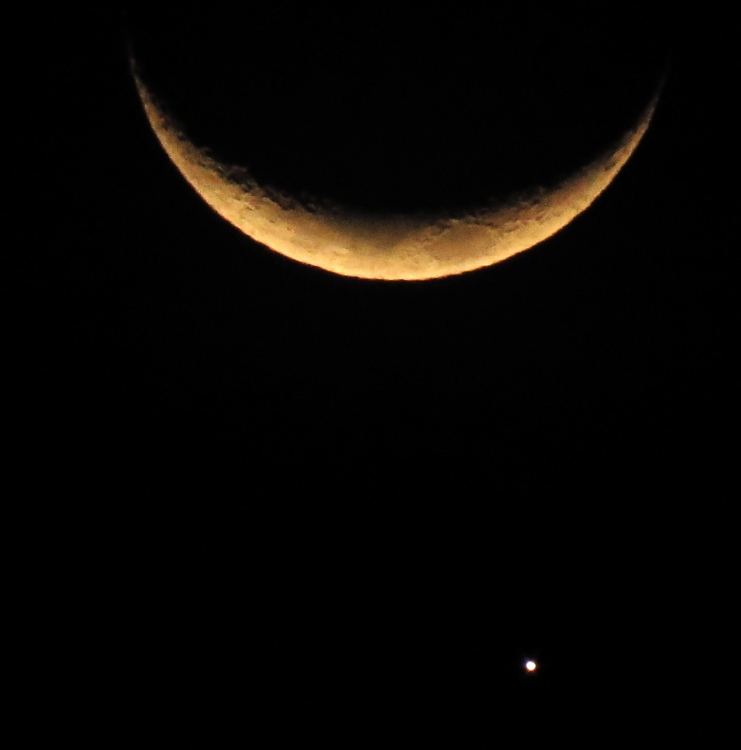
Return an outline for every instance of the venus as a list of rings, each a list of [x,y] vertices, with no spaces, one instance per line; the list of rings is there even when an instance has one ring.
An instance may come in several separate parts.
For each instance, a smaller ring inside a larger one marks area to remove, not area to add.
[[[608,187],[636,149],[650,124],[660,92],[656,92],[634,125],[615,145],[550,189],[536,187],[502,201],[484,203],[459,212],[444,215],[438,212],[371,214],[333,202],[300,198],[257,183],[246,166],[225,164],[215,160],[205,149],[197,147],[147,86],[132,59],[132,71],[150,125],[169,158],[204,201],[229,222],[256,241],[289,258],[342,275],[382,280],[423,280],[454,275],[493,265],[540,243],[562,229],[587,208]]]

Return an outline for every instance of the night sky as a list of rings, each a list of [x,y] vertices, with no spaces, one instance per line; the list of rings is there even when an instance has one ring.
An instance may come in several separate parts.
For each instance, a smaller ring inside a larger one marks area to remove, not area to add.
[[[731,412],[733,214],[730,205],[727,147],[736,140],[725,89],[730,74],[692,22],[634,6],[612,4],[593,14],[453,6],[438,14],[348,6],[339,16],[316,6],[223,11],[218,3],[196,3],[176,21],[171,8],[59,10],[41,20],[20,58],[16,121],[32,155],[14,175],[23,199],[13,211],[23,263],[18,321],[21,349],[19,496],[33,510],[22,580],[33,594],[29,622],[38,688],[80,732],[102,723],[100,739],[127,731],[227,731],[265,747],[326,736],[347,747],[376,747],[445,737],[444,746],[486,747],[560,737],[590,744],[619,736],[636,741],[688,735],[717,720],[710,671],[730,646],[726,638],[730,551],[726,545],[736,437]],[[266,184],[341,200],[368,210],[458,209],[480,198],[553,182],[612,144],[636,119],[666,73],[653,124],[629,163],[592,207],[549,241],[496,267],[436,281],[388,283],[340,277],[283,258],[247,238],[215,214],[177,173],[149,128],[128,70],[129,42],[146,77],[196,142],[234,163],[248,163]],[[526,675],[529,657],[541,667]]]

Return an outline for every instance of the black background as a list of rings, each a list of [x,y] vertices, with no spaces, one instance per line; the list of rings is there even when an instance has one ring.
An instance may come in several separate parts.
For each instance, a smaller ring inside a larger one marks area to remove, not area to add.
[[[10,90],[19,140],[11,146],[18,205],[12,216],[23,261],[17,319],[23,380],[12,402],[20,414],[13,489],[32,514],[18,576],[28,593],[34,699],[52,702],[75,731],[127,732],[232,731],[265,747],[324,736],[357,748],[442,735],[467,746],[528,744],[530,737],[646,737],[703,730],[722,711],[711,672],[727,649],[728,529],[735,448],[731,416],[732,300],[729,144],[735,142],[726,89],[729,72],[705,33],[711,26],[622,3],[591,12],[458,6],[441,11],[275,6],[265,9],[196,3],[190,12],[165,8],[66,9],[28,19]],[[372,210],[461,207],[478,198],[551,182],[605,148],[635,120],[670,63],[653,124],[631,161],[591,208],[548,242],[495,267],[453,278],[417,283],[381,283],[340,277],[284,259],[240,234],[207,207],[172,166],[147,125],[128,67],[129,43],[153,89],[167,101],[195,141],[280,188],[323,195]],[[522,670],[530,656],[542,665],[534,676]]]

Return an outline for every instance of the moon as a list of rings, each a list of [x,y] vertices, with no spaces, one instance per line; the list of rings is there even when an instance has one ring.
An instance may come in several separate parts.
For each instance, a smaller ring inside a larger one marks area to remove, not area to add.
[[[551,188],[536,187],[502,201],[491,200],[462,211],[447,213],[433,212],[372,214],[322,199],[288,194],[253,179],[248,166],[225,164],[215,159],[206,148],[196,146],[162,103],[146,85],[132,57],[131,69],[148,122],[169,158],[201,198],[226,220],[256,241],[293,260],[345,276],[384,280],[426,280],[464,273],[499,263],[548,239],[588,208],[613,180],[632,155],[649,127],[659,96],[661,85],[634,125],[613,146]]]

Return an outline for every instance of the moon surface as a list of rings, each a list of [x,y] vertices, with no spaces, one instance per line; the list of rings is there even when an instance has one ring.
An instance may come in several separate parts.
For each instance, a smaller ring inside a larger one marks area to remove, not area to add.
[[[132,58],[132,70],[141,101],[153,131],[172,162],[207,204],[246,235],[287,257],[340,275],[381,280],[421,280],[450,276],[490,266],[537,245],[560,230],[591,205],[609,185],[634,152],[650,124],[659,94],[658,90],[633,127],[609,149],[552,188],[537,187],[503,201],[491,201],[458,213],[370,214],[332,202],[286,194],[270,186],[258,184],[247,167],[224,164],[212,157],[207,149],[196,146],[143,81]]]

